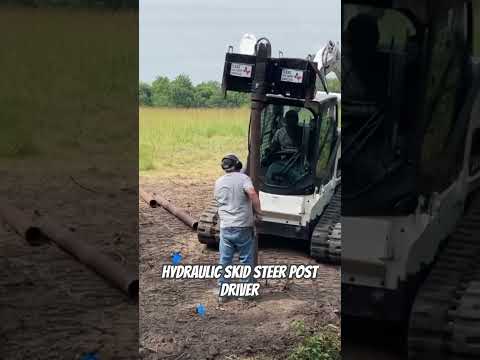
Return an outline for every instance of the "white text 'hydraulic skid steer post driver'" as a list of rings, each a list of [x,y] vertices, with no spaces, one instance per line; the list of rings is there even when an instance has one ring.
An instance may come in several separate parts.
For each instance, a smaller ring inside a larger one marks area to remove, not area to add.
[[[241,44],[239,53],[234,53],[231,46],[226,55],[222,86],[225,91],[251,92],[251,112],[248,139],[248,158],[246,170],[259,193],[263,215],[256,223],[256,234],[279,236],[310,243],[311,256],[318,260],[339,262],[341,249],[341,225],[340,220],[341,204],[341,182],[339,166],[340,148],[340,131],[338,127],[338,96],[327,92],[325,76],[329,71],[340,73],[338,46],[331,42],[318,56],[328,62],[329,70],[313,61],[311,55],[307,59],[272,57],[270,42],[264,38],[257,40],[251,35],[246,35]],[[198,229],[198,237],[200,242],[213,247],[219,243],[217,205],[213,202],[200,218]],[[317,83],[325,91],[317,91]],[[289,141],[281,141],[288,136]]]

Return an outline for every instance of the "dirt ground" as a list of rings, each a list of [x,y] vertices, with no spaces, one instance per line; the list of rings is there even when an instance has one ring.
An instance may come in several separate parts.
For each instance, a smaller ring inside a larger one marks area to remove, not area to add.
[[[174,251],[181,251],[184,264],[213,264],[218,262],[218,253],[199,243],[195,233],[162,208],[150,208],[147,204],[139,202],[140,245],[140,351],[142,359],[283,359],[299,340],[292,328],[292,320],[303,320],[307,329],[319,328],[329,324],[339,327],[340,293],[340,271],[338,267],[321,264],[318,278],[314,280],[277,281],[261,280],[260,299],[246,302],[232,300],[220,306],[214,293],[215,280],[161,280],[160,275],[162,265],[171,263],[170,255]],[[212,196],[212,181],[191,181],[180,179],[166,181],[143,176],[139,183],[146,191],[159,194],[190,212],[194,217],[198,217]],[[271,244],[259,248],[259,264],[314,264],[305,251],[280,244],[278,248]],[[204,319],[194,312],[197,304],[203,304],[207,310]]]
[[[131,301],[121,292],[52,243],[32,247],[6,224],[0,221],[0,266],[2,273],[0,280],[0,359],[80,359],[86,352],[97,352],[100,359],[136,359],[138,348],[138,305]],[[138,261],[136,216],[130,216],[132,204],[136,204],[136,190],[116,181],[115,173],[98,169],[94,167],[71,172],[71,166],[62,166],[69,171],[53,175],[61,166],[52,164],[52,171],[44,167],[34,170],[33,164],[26,164],[24,169],[13,170],[13,165],[6,164],[7,171],[0,171],[0,191],[1,201],[7,201],[27,213],[51,218],[77,233],[79,237],[115,260],[135,269]],[[85,185],[85,189],[77,184]]]

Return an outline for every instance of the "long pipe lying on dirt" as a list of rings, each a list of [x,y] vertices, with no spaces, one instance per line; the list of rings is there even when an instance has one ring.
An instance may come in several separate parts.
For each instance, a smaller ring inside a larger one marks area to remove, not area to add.
[[[5,204],[0,204],[0,215],[20,236],[24,237],[29,243],[34,244],[41,237],[47,238],[55,243],[61,248],[73,256],[82,263],[86,265],[124,292],[131,298],[138,296],[139,282],[137,273],[129,269],[114,261],[109,257],[101,253],[99,248],[87,244],[74,233],[67,229],[49,220],[45,217],[37,218],[33,219],[11,205]]]
[[[165,199],[157,195],[153,195],[148,193],[141,189],[139,189],[140,197],[148,204],[152,207],[160,206],[178,218],[184,223],[191,228],[196,231],[197,230],[198,222],[189,215],[186,211],[182,209],[177,207]]]

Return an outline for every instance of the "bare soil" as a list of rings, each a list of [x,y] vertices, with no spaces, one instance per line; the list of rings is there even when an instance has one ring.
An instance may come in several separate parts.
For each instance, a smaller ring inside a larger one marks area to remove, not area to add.
[[[207,248],[198,242],[196,234],[163,208],[151,208],[141,201],[139,205],[140,237],[140,350],[142,359],[284,359],[299,340],[292,327],[293,320],[303,320],[306,328],[314,330],[330,324],[339,328],[340,292],[340,269],[334,266],[320,264],[321,270],[316,280],[261,280],[260,298],[254,301],[242,302],[234,299],[220,306],[214,293],[215,280],[162,280],[160,276],[162,265],[171,263],[170,255],[174,251],[181,251],[184,264],[214,264],[218,262],[218,252]],[[145,177],[140,179],[140,184],[146,191],[159,194],[190,212],[192,216],[198,217],[212,198],[212,180],[189,181],[184,179],[166,180]],[[278,239],[278,243],[260,244],[259,264],[315,264],[304,249]],[[194,310],[199,303],[206,307],[206,314],[203,319]]]
[[[8,225],[0,221],[0,266],[2,273],[0,280],[0,359],[80,359],[86,352],[97,352],[100,359],[132,359],[138,356],[138,311],[137,304],[129,300],[126,295],[52,243],[32,247]],[[124,187],[114,172],[99,170],[95,167],[52,174],[63,166],[42,167],[35,170],[33,163],[25,163],[25,168],[13,170],[13,166],[4,166],[8,171],[0,171],[0,191],[1,201],[7,201],[30,215],[47,216],[78,234],[85,241],[122,264],[136,268],[138,261],[136,214],[131,215],[132,204],[136,204],[136,189]],[[69,177],[73,174],[77,184]]]

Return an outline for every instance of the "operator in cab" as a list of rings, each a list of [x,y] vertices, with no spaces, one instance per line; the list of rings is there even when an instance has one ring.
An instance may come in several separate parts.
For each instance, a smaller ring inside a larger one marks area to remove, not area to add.
[[[342,96],[347,103],[352,99],[372,100],[384,96],[385,90],[382,85],[388,73],[384,67],[379,54],[377,53],[379,44],[380,36],[377,20],[374,16],[367,14],[359,14],[350,20],[346,30],[342,35],[344,50],[342,56],[342,66],[344,69],[342,73]]]
[[[299,127],[299,117],[297,111],[292,109],[287,111],[284,117],[284,125],[275,132],[262,160],[261,164],[265,169],[265,177],[267,182],[271,184],[284,186],[293,183],[300,178],[303,171],[298,168],[301,167],[300,159],[302,144],[303,128]]]
[[[260,215],[261,211],[259,197],[249,176],[241,172],[242,164],[237,156],[233,154],[229,154],[224,156],[221,162],[221,166],[225,174],[215,181],[214,196],[218,206],[218,213],[220,226],[219,263],[224,267],[232,264],[234,255],[238,251],[240,264],[254,266],[254,212]],[[221,277],[219,280],[219,289],[228,280]],[[223,303],[227,299],[218,293],[218,299],[219,303]]]
[[[300,130],[298,126],[299,120],[297,112],[293,110],[289,110],[285,115],[285,125],[277,130],[272,139],[270,150],[271,153],[274,153],[278,151],[284,151],[288,149],[298,149],[300,142],[301,135]]]

